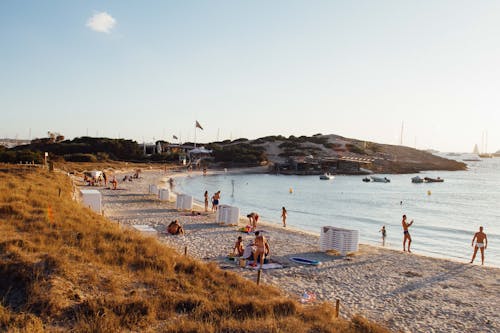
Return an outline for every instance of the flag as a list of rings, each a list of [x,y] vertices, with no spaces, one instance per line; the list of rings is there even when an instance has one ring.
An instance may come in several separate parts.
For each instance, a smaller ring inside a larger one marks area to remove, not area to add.
[[[179,138],[175,135],[173,135],[173,139],[177,140]]]
[[[195,127],[200,128],[202,131],[203,129],[203,128],[197,120],[196,119]]]

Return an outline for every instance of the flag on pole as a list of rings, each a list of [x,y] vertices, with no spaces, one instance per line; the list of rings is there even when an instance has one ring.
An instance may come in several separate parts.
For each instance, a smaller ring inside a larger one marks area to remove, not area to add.
[[[173,139],[177,140],[179,138],[175,135],[173,135]]]
[[[196,119],[195,127],[200,128],[202,131],[203,129],[203,128],[197,120]]]

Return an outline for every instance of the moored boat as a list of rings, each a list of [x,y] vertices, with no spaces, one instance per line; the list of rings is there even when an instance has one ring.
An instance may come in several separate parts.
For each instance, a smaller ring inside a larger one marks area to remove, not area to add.
[[[390,182],[390,179],[386,177],[381,177],[371,176],[371,178],[373,181],[374,182],[379,182],[386,183]]]
[[[371,182],[371,179],[367,177],[365,177],[361,180],[364,182]]]
[[[318,177],[322,180],[330,180],[334,179],[334,175],[333,175],[329,173],[325,173],[319,176],[321,177]]]
[[[428,183],[433,182],[444,182],[444,179],[443,179],[439,177],[436,178],[424,177],[424,181]]]
[[[417,175],[417,176],[411,178],[412,183],[423,183],[424,181],[424,179]]]

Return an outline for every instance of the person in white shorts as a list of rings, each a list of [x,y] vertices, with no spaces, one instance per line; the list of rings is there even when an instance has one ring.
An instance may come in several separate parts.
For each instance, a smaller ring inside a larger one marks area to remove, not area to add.
[[[484,251],[487,247],[487,237],[485,233],[483,232],[483,228],[481,225],[479,228],[479,232],[476,232],[472,240],[472,245],[474,248],[474,252],[471,260],[470,263],[474,263],[473,262],[476,256],[478,249],[480,249],[481,253],[482,266],[483,264],[484,266]],[[476,245],[474,247],[474,241],[476,241]]]

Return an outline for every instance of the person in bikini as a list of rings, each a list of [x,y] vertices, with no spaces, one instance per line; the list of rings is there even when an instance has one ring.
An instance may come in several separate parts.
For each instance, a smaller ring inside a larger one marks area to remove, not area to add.
[[[410,246],[411,246],[411,242],[412,240],[410,235],[408,229],[413,223],[414,222],[413,220],[409,223],[406,222],[407,217],[405,216],[407,215],[403,215],[402,221],[402,225],[404,234],[403,247],[403,251],[406,251],[405,245],[406,247],[406,242],[408,239],[408,252],[411,253]]]
[[[479,232],[476,232],[472,240],[472,244],[471,244],[474,248],[474,252],[471,260],[470,263],[474,263],[473,262],[476,256],[478,249],[480,249],[481,253],[482,266],[483,264],[484,266],[484,251],[487,247],[487,237],[485,233],[483,232],[483,228],[481,225],[479,228]],[[476,239],[476,243],[474,247],[474,242]]]
[[[281,218],[282,216],[283,227],[286,227],[287,211],[285,207],[283,205],[282,209],[282,213]]]
[[[252,230],[255,231],[256,231],[258,219],[259,219],[259,215],[257,213],[253,212],[251,212],[251,213],[247,215],[247,217],[249,220],[250,225],[252,226]]]
[[[261,234],[258,230],[255,234],[256,236],[254,241],[254,245],[256,249],[253,254],[254,262],[250,265],[253,267],[257,266],[257,262],[260,254],[260,264],[262,268],[262,266],[264,262],[264,256],[270,252],[269,250],[269,246],[264,236],[260,235]]]
[[[208,204],[209,200],[208,195],[208,191],[205,191],[204,194],[204,200],[205,208],[205,212],[208,212]]]

